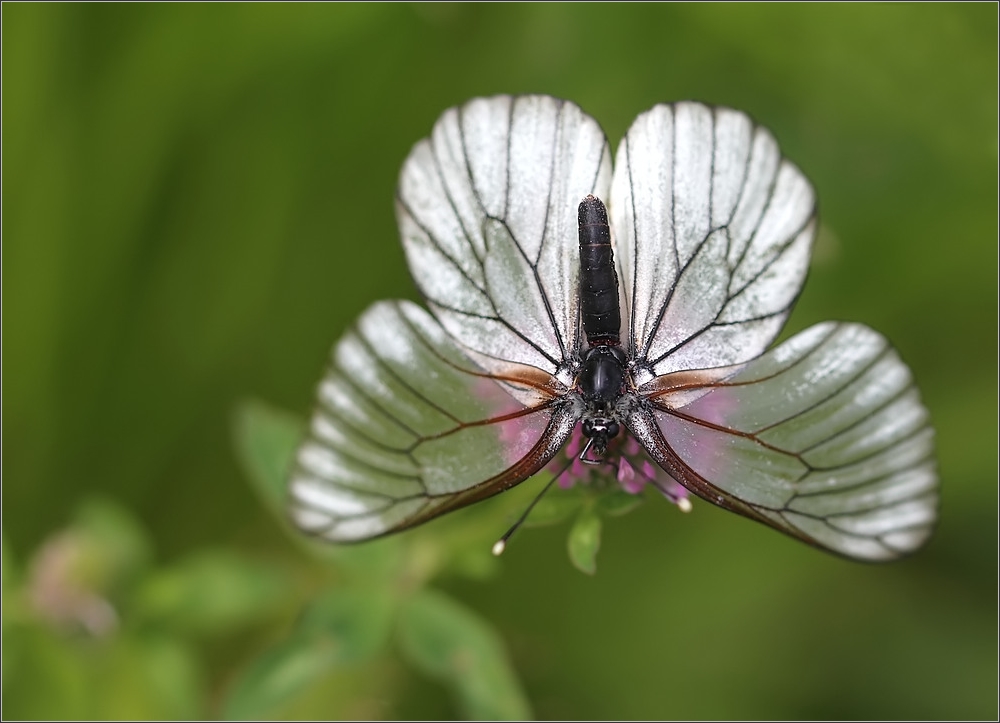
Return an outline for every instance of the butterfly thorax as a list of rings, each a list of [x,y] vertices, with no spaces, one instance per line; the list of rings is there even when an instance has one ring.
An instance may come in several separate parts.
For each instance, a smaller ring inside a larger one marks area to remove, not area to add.
[[[624,391],[626,358],[620,347],[604,346],[596,346],[584,352],[581,369],[577,381],[578,388],[588,406],[593,405],[600,409],[612,410]]]
[[[596,462],[605,455],[608,442],[619,434],[621,426],[616,409],[624,393],[627,359],[620,346],[620,311],[618,281],[615,267],[606,207],[600,199],[589,194],[580,204],[578,210],[580,253],[580,295],[582,323],[589,347],[584,353],[576,387],[584,402],[581,431],[591,441],[584,453],[592,447],[598,459],[591,459],[581,456],[582,461]]]
[[[609,440],[617,436],[621,428],[616,410],[619,401],[624,393],[626,356],[618,346],[594,346],[585,352],[582,367],[577,380],[577,388],[583,399],[585,406],[582,418],[582,431],[585,437],[593,440],[593,448],[598,457],[603,457]]]

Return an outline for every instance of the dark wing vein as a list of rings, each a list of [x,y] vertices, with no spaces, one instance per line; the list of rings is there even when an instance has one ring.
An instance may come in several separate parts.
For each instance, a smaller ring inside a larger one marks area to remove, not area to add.
[[[815,218],[811,212],[805,219],[803,223],[791,233],[788,239],[781,245],[775,248],[771,259],[766,262],[758,272],[751,276],[745,284],[734,291],[728,292],[727,304],[737,297],[754,283],[759,280],[764,273],[771,268],[774,263],[779,260],[798,239]],[[742,260],[742,256],[740,261],[734,268],[734,275]]]
[[[766,215],[774,199],[774,191],[780,172],[781,167],[784,159],[779,156],[775,171],[771,177],[767,186],[767,192],[766,199],[755,221],[752,226],[752,231],[749,238],[744,245],[739,256],[736,261],[732,266],[733,273],[739,269],[745,258],[748,251],[752,248],[758,232],[760,228],[761,222]],[[751,137],[751,152],[748,157],[748,164],[752,158],[753,140],[754,135],[752,132]],[[739,207],[739,200],[735,206]]]
[[[654,367],[675,352],[715,327],[724,326],[735,326],[756,321],[761,321],[785,314],[794,306],[800,292],[798,292],[783,306],[770,312],[756,316],[720,323],[719,318],[725,313],[729,305],[745,290],[760,279],[789,249],[812,220],[811,215],[806,221],[757,273],[752,276],[749,281],[734,292],[727,292],[726,300],[721,306],[711,322],[703,326],[648,363]],[[645,356],[654,339],[671,300],[676,282],[659,311],[653,332],[649,335],[643,355]],[[697,245],[697,250],[685,265],[685,270],[696,257],[711,236],[712,231]],[[683,276],[683,270],[677,278]]]
[[[630,190],[630,201],[633,222],[630,226],[632,251],[631,256],[631,293],[629,297],[630,314],[629,333],[630,342],[628,351],[630,358],[634,359],[638,357],[638,347],[635,336],[636,322],[636,305],[635,300],[637,292],[638,276],[637,260],[639,256],[638,249],[638,224],[633,221],[638,218],[635,200],[633,170],[631,160],[631,148],[628,134],[622,141],[625,149],[625,158]]]
[[[560,362],[554,358],[543,348],[500,315],[494,306],[497,316],[486,316],[465,310],[456,308],[431,299],[431,303],[435,306],[468,317],[496,321],[504,326],[528,345],[535,349],[540,355],[556,367],[558,367]],[[501,361],[510,361],[478,350],[475,353],[491,358],[495,358]]]
[[[485,288],[481,287],[476,281],[469,276],[460,263],[447,252],[443,245],[434,233],[426,227],[403,198],[398,196],[398,201],[413,221],[424,234],[434,247],[461,275],[471,286],[488,298]],[[421,283],[419,278],[413,277],[420,288],[422,295],[430,300],[434,297],[429,290]],[[477,261],[481,262],[476,255]]]
[[[838,554],[871,561],[894,558],[917,549],[929,535],[935,519],[938,494],[933,449],[933,432],[908,370],[882,336],[859,324],[832,324],[812,328],[758,359],[736,367],[722,380],[685,384],[682,376],[672,389],[669,379],[651,385],[626,422],[654,459],[674,478],[705,499]],[[701,387],[705,394],[690,395]]]
[[[510,163],[513,120],[516,102],[510,103],[506,144],[507,159],[505,166],[506,180],[504,184],[505,194],[503,218],[494,218],[484,204],[481,191],[477,186],[471,166],[463,123],[459,123],[460,141],[465,162],[469,186],[479,206],[483,220],[492,220],[502,224],[507,231],[508,235],[521,257],[532,270],[536,287],[543,303],[550,323],[560,347],[561,358],[566,359],[566,347],[553,313],[547,296],[538,274],[537,263],[530,260],[519,241],[508,225],[506,219],[510,205],[509,199],[511,190],[510,175]],[[491,295],[484,289],[483,291],[497,314],[497,319],[533,347],[545,358],[555,366],[559,366],[562,360],[555,359],[511,324],[502,318]],[[544,246],[545,238],[545,225],[550,204],[547,204],[545,221],[543,219],[542,236],[539,253]],[[549,190],[550,198],[552,189],[551,176],[552,170],[550,167],[550,177]],[[563,104],[559,105],[561,115]],[[556,158],[553,154],[553,164]]]
[[[430,145],[432,157],[434,162],[434,170],[437,175],[446,200],[462,231],[463,238],[473,257],[478,261],[482,269],[483,261],[479,256],[476,251],[475,245],[472,241],[470,230],[466,228],[465,223],[452,195],[448,187],[444,171],[441,164],[436,144],[432,142]],[[461,130],[461,110],[459,113],[459,126]]]

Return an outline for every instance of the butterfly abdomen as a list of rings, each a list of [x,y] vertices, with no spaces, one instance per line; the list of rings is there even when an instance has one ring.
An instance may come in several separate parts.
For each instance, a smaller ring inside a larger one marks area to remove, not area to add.
[[[588,341],[591,346],[606,345],[618,346],[620,342],[620,312],[617,275],[615,270],[607,212],[604,203],[593,195],[589,195],[579,204],[578,213],[581,269],[580,278],[580,296],[583,326]]]

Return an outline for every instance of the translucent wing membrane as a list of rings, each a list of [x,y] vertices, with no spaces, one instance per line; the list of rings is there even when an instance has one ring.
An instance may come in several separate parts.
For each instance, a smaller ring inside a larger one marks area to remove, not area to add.
[[[430,312],[406,301],[374,304],[334,348],[309,433],[298,451],[290,483],[290,510],[298,527],[333,541],[361,540],[405,528],[505,490],[540,470],[569,440],[578,421],[592,455],[566,468],[568,477],[590,478],[585,462],[610,462],[611,442],[621,422],[675,480],[705,499],[822,548],[856,559],[889,560],[913,551],[927,539],[935,522],[938,497],[932,430],[908,369],[880,335],[862,325],[828,323],[813,327],[768,352],[804,282],[816,223],[814,193],[806,178],[782,156],[771,134],[740,112],[688,102],[657,106],[637,117],[617,151],[613,175],[608,144],[598,124],[572,103],[545,96],[495,96],[445,111],[427,139],[415,144],[400,173],[396,206],[406,258]],[[577,207],[588,194],[607,202],[621,308],[621,350],[614,346],[614,321],[607,322],[590,349],[581,329],[580,268],[595,308],[612,316],[614,285],[605,237],[584,245],[593,258],[580,255]],[[623,484],[632,469],[623,451],[616,471]]]
[[[655,107],[637,118],[617,151],[610,204],[616,256],[628,314],[628,352],[635,361],[634,375],[638,383],[681,369],[701,369],[743,362],[760,355],[778,334],[804,281],[814,229],[814,196],[810,185],[794,165],[783,159],[771,134],[737,111],[686,102]]]
[[[890,560],[917,549],[931,533],[938,504],[937,479],[931,426],[908,369],[881,335],[862,325],[826,323],[808,329],[754,361],[725,369],[678,373],[653,380],[641,390],[650,405],[634,413],[627,423],[661,465],[688,488],[707,500],[760,521],[813,544],[850,557],[871,560]]]
[[[508,360],[531,365],[559,376],[565,385],[573,382],[563,363],[577,355],[579,343],[577,272],[577,204],[590,192],[606,199],[611,175],[610,151],[601,127],[574,104],[545,96],[498,97],[477,100],[445,112],[435,126],[431,137],[416,145],[402,168],[397,197],[397,213],[411,273],[434,314],[454,338],[470,350],[478,363],[487,369],[502,368]]]
[[[307,532],[336,541],[362,540],[417,524],[439,514],[503,491],[538,471],[565,442],[575,421],[556,401],[565,391],[554,378],[536,369],[512,363],[485,374],[448,336],[430,314],[409,302],[383,302],[372,306],[334,348],[328,371],[322,380],[308,438],[299,449],[290,484],[290,510],[295,523]]]

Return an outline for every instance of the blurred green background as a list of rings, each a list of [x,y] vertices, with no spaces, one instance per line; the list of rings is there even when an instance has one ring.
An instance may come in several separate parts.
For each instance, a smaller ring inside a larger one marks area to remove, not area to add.
[[[601,122],[614,146],[637,114],[658,102],[690,98],[747,110],[768,127],[817,188],[822,226],[808,282],[786,331],[828,319],[861,320],[889,336],[912,367],[937,428],[943,498],[940,526],[926,549],[897,565],[871,566],[839,560],[701,502],[688,517],[660,502],[606,523],[596,577],[583,576],[566,561],[566,525],[520,531],[499,564],[434,565],[419,577],[496,632],[530,708],[509,710],[542,718],[995,718],[997,711],[997,5],[3,5],[3,712],[6,717],[450,717],[483,713],[435,671],[405,634],[372,658],[340,661],[280,705],[234,701],[322,596],[348,585],[351,564],[372,575],[365,546],[332,561],[297,544],[249,485],[233,446],[234,409],[249,396],[305,416],[330,346],[361,310],[378,298],[415,297],[396,231],[392,198],[401,161],[444,109],[481,94],[539,92],[571,99]],[[454,524],[475,527],[486,548],[538,487],[537,482],[371,549],[398,556],[394,587]]]

